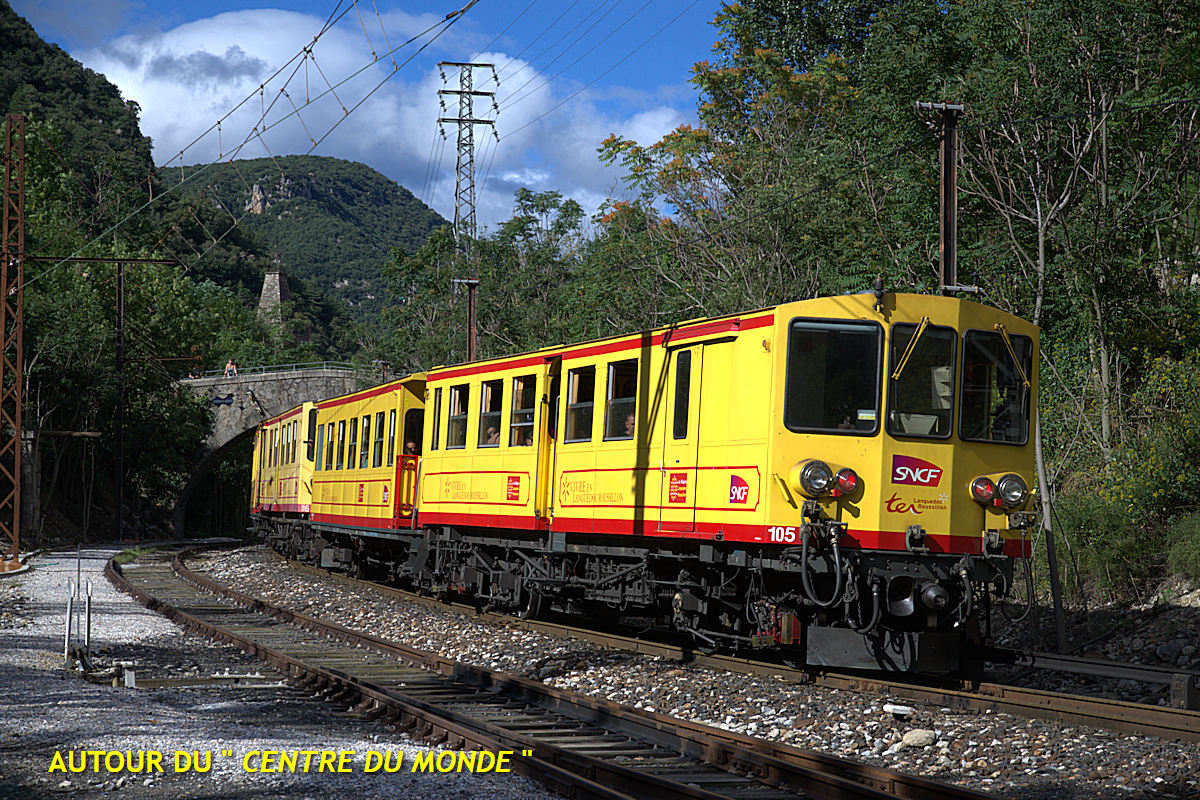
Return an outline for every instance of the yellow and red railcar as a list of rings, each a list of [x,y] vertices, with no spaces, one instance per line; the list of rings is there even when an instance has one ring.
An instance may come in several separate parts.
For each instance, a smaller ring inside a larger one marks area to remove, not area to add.
[[[253,513],[268,513],[287,518],[309,515],[312,500],[311,485],[313,455],[310,444],[310,432],[314,423],[314,404],[305,403],[261,423],[256,436],[252,467],[252,481],[251,502]]]
[[[327,549],[334,535],[345,558],[433,590],[451,589],[534,615],[547,606],[667,624],[711,645],[780,645],[817,664],[945,671],[955,668],[963,640],[979,636],[980,605],[1011,584],[1013,559],[1027,556],[1028,489],[1033,477],[1032,414],[1036,407],[1038,330],[1013,315],[957,298],[880,292],[810,300],[607,339],[432,370],[407,384],[423,401],[423,432],[412,514],[381,506],[347,473],[351,493],[327,508],[318,490],[311,526]],[[328,428],[338,405],[321,403],[317,419]],[[370,414],[355,406],[352,419]]]

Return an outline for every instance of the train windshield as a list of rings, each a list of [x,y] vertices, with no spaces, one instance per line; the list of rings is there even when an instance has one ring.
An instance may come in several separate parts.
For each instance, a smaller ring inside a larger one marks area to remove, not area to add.
[[[1030,393],[1026,377],[1031,375],[1032,340],[1028,337],[1009,334],[1007,343],[1000,333],[988,331],[971,331],[966,334],[964,348],[960,432],[961,439],[1016,444],[1025,444],[1028,440]]]
[[[793,431],[814,431],[868,435],[878,432],[880,374],[881,328],[876,323],[797,319],[792,321],[789,329],[787,370],[784,417],[786,426]]]
[[[889,399],[887,430],[893,435],[941,438],[949,438],[952,427],[952,415],[956,333],[953,329],[928,325],[926,320],[920,325],[904,323],[893,325],[890,348],[889,377]]]

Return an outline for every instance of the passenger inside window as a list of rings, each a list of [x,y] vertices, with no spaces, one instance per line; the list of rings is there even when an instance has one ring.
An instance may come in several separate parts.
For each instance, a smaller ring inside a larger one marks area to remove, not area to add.
[[[565,440],[569,442],[591,441],[595,387],[595,367],[585,367],[568,372],[568,401],[567,406]]]
[[[469,396],[469,385],[460,385],[451,387],[449,404],[450,408],[447,431],[447,448],[465,448],[467,421],[467,411]]]
[[[479,426],[479,446],[490,447],[498,446],[500,442],[500,424],[502,393],[502,381],[498,380],[482,382],[481,407]]]
[[[605,440],[632,439],[635,433],[636,421],[637,359],[631,359],[609,364],[608,372],[608,394],[606,414]]]
[[[533,435],[536,383],[534,375],[513,378],[512,409],[510,423],[510,446],[531,446],[533,442]]]

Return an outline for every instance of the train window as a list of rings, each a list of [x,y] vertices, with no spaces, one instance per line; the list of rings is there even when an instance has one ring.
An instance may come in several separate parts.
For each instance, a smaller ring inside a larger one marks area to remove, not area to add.
[[[814,431],[868,435],[878,433],[881,329],[876,323],[796,319],[790,323],[784,410],[785,425],[793,431]]]
[[[893,435],[939,438],[949,438],[952,428],[956,332],[951,328],[901,323],[893,326],[891,335],[888,383],[889,388],[887,430]]]
[[[677,352],[676,361],[674,409],[672,435],[675,440],[687,439],[690,396],[690,372],[692,351],[690,349]]]
[[[536,380],[534,375],[514,377],[513,381],[512,408],[510,420],[510,446],[532,446],[534,435],[534,419]]]
[[[324,426],[317,426],[316,431],[315,456],[315,470],[319,471],[323,469],[324,446],[324,438],[325,430]]]
[[[959,436],[965,440],[985,441],[1022,445],[1028,442],[1030,388],[1025,385],[1025,378],[1031,375],[1032,340],[1027,336],[1012,335],[1008,337],[1021,366],[1015,362],[1002,335],[989,331],[970,331],[965,336]]]
[[[309,437],[305,440],[306,450],[306,461],[314,461],[314,431],[320,432],[317,423],[317,410],[314,408],[309,410],[308,421],[307,428],[309,432]]]
[[[347,469],[354,469],[356,464],[358,433],[357,419],[352,417],[348,422],[347,428],[349,434],[346,459]]]
[[[609,363],[608,372],[607,399],[604,440],[625,440],[633,438],[636,422],[637,359]]]
[[[297,459],[298,439],[298,421],[293,421],[290,426],[289,459],[289,463],[295,463]]]
[[[377,468],[382,466],[383,462],[385,422],[385,413],[381,411],[376,413],[375,422],[375,435],[373,447],[373,452],[372,467]]]
[[[590,441],[592,436],[592,426],[595,386],[595,367],[591,366],[568,371],[568,390],[565,442],[577,442]]]
[[[346,463],[346,420],[337,420],[337,469],[342,469]]]
[[[479,422],[478,445],[482,447],[499,447],[501,424],[502,380],[493,380],[482,382],[480,415]]]
[[[273,427],[270,431],[270,442],[268,446],[267,463],[267,468],[274,467],[276,430]]]
[[[361,429],[362,429],[360,458],[359,469],[367,469],[369,465],[370,437],[371,431],[371,416],[368,414],[362,417]]]
[[[395,440],[396,418],[396,409],[391,409],[389,416],[387,442],[387,466],[391,467],[394,463]]]
[[[404,455],[419,455],[421,451],[424,409],[411,409],[406,412],[404,419]]]
[[[431,449],[437,451],[439,444],[442,391],[442,388],[437,388],[434,393],[432,434]]]
[[[449,398],[449,407],[446,449],[453,449],[465,448],[467,423],[467,413],[469,398],[469,385],[451,386]]]
[[[325,467],[326,470],[332,470],[334,465],[334,438],[335,422],[328,423],[327,438],[327,447]],[[340,451],[340,442],[338,448]]]

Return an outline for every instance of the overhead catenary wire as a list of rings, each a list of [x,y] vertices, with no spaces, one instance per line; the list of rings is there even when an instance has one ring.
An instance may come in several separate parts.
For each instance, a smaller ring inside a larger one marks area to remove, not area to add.
[[[611,66],[586,84],[539,115],[518,128],[505,134],[511,136],[527,128],[568,102],[577,96],[614,70],[667,29],[700,1],[694,0],[690,4]],[[524,98],[522,97],[512,103],[507,107],[514,105]]]
[[[514,65],[519,63],[520,57],[552,29],[578,4],[579,0],[573,0],[559,15],[536,36],[519,51],[510,58],[497,72],[497,78],[512,69]],[[488,76],[479,87],[482,88],[494,78]],[[532,64],[540,54],[528,63]]]
[[[511,136],[529,127],[556,110],[589,88],[622,64],[661,34],[695,6],[700,0],[694,0],[667,22],[609,67],[586,84],[541,114],[512,131],[507,132],[501,139]],[[500,143],[498,139],[488,157],[483,180],[480,184],[481,193],[486,186],[495,155]],[[531,95],[537,91],[536,89],[526,95],[506,105],[505,108],[510,108]],[[630,21],[642,9],[638,10],[622,26]],[[572,64],[565,69],[569,69]]]
[[[185,184],[195,180],[218,164],[222,164],[222,173],[225,168],[223,160],[210,162],[196,170],[190,178],[181,179],[179,183],[160,193],[136,208],[90,240],[64,259],[52,265],[31,280],[26,282],[27,286],[34,283],[46,274],[64,264],[70,258],[82,253],[89,247],[126,223],[135,216],[141,213],[147,208],[178,189]],[[477,4],[480,0],[470,0],[465,6],[434,23],[385,54],[385,56],[389,56],[412,43],[436,30],[433,40],[441,36],[449,26],[459,19],[472,7]],[[243,148],[252,141],[262,142],[262,135],[291,118],[296,112],[285,114],[278,119],[268,125],[264,123],[266,114],[269,114],[278,98],[277,95],[270,107],[264,108],[263,115],[260,119],[261,127],[257,124],[241,143],[231,152],[229,162],[238,156]],[[375,63],[376,59],[337,83],[325,91],[315,96],[299,107],[304,108],[320,100],[332,91],[335,86],[340,86],[352,80]],[[200,141],[215,128],[215,123],[205,133],[198,137],[169,161],[168,165],[178,157],[182,162],[182,153]],[[239,103],[234,110],[240,107],[256,94],[260,94],[264,86],[260,86],[258,90]],[[165,166],[156,170],[144,180],[149,180],[167,167]],[[346,116],[342,116],[333,127],[337,127]],[[272,79],[282,72],[284,68],[282,68],[273,75]],[[220,119],[227,119],[233,109]],[[322,140],[333,130],[331,129],[322,136]],[[329,28],[328,24],[321,32],[322,34]],[[338,18],[346,13],[350,9],[346,9]],[[295,61],[295,55],[288,63]],[[411,55],[405,64],[412,60]],[[428,41],[421,49],[428,46]],[[204,251],[211,251],[211,246]],[[372,92],[378,89],[378,84]],[[355,107],[361,106],[361,101]],[[293,76],[297,71],[293,69]]]
[[[526,97],[535,93],[546,85],[559,77],[593,52],[642,13],[649,6],[653,0],[647,0],[644,4],[637,9],[622,22],[573,61],[553,75],[545,80],[525,95]],[[560,54],[543,66],[543,70],[552,65],[585,36],[593,30],[605,17],[619,6],[622,0],[618,0],[617,4],[607,11],[591,25]],[[516,95],[541,76],[536,73],[532,77],[505,97],[500,99],[498,103],[507,103]]]

